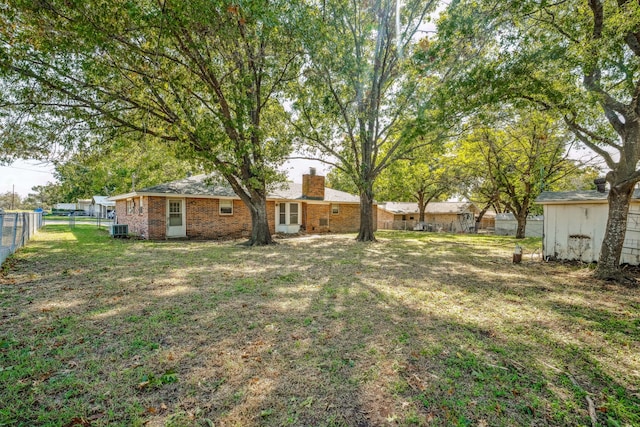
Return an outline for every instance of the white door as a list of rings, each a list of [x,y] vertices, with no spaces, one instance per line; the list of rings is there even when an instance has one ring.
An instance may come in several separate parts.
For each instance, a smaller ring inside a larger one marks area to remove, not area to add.
[[[167,199],[167,237],[186,237],[186,230],[184,206],[184,199]]]
[[[286,203],[280,202],[276,208],[276,232],[287,233],[295,233],[299,232],[300,226],[300,207],[299,203]]]

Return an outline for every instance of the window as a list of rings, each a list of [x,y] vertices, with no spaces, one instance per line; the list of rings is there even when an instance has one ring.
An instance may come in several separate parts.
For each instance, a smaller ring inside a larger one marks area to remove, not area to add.
[[[281,203],[279,205],[279,222],[277,222],[281,225],[286,225],[286,204],[282,203]]]
[[[222,215],[232,215],[233,213],[233,200],[220,200],[219,203],[219,214]]]
[[[143,214],[143,198],[144,197],[140,196],[139,201],[138,213],[141,215]]]
[[[320,218],[319,221],[319,225],[322,226],[328,226],[328,219],[326,218]]]
[[[332,204],[331,207],[331,213],[335,215],[338,214],[339,214],[339,205],[337,204]]]
[[[290,224],[295,225],[299,224],[298,219],[298,211],[299,205],[296,203],[292,203],[289,205],[290,213]]]
[[[299,203],[286,203],[282,202],[277,205],[277,217],[278,225],[299,225]]]
[[[134,203],[133,199],[127,199],[126,204],[126,211],[128,215],[132,215],[134,213],[135,207],[135,201]]]

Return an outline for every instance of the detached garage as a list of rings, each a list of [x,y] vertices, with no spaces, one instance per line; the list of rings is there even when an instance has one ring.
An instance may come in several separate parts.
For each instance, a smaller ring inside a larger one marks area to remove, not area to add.
[[[608,207],[607,192],[591,191],[557,192],[542,192],[535,202],[543,205],[544,214],[543,233],[543,254],[546,259],[577,260],[585,262],[597,262],[604,236],[608,215]],[[640,265],[640,190],[636,190],[632,198],[628,218],[626,235],[621,257],[621,264]]]

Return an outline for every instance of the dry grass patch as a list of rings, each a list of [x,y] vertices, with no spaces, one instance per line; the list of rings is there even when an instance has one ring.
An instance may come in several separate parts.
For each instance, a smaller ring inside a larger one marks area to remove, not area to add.
[[[49,226],[6,265],[0,284],[0,425],[322,425],[591,425],[587,401],[591,399],[599,425],[640,425],[640,298],[638,291],[593,280],[587,267],[544,263],[528,255],[520,266],[510,263],[514,239],[501,237],[408,233],[379,233],[379,244],[357,244],[351,235],[287,239],[272,247],[246,248],[231,242],[157,242],[113,240],[92,226]],[[527,255],[540,246],[537,240],[524,241]]]

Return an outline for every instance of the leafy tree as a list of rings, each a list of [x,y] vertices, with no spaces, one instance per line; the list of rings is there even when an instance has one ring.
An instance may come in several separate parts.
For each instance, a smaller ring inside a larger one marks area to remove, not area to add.
[[[384,169],[419,145],[430,143],[420,139],[425,124],[419,122],[426,105],[436,102],[425,93],[418,94],[423,80],[416,78],[413,56],[417,49],[416,35],[429,14],[436,7],[437,1],[408,0],[402,4],[391,0],[359,1],[328,0],[318,4],[317,20],[312,39],[305,40],[308,58],[295,104],[296,116],[295,126],[313,158],[323,158],[344,173],[354,183],[360,197],[360,227],[357,239],[361,241],[375,241],[373,216],[374,182]]]
[[[402,159],[398,160],[383,171],[376,183],[376,192],[382,200],[395,201],[405,201],[412,200],[417,202],[419,211],[419,221],[425,222],[425,211],[428,203],[445,199],[455,193],[455,187],[458,177],[458,171],[450,161],[448,154],[441,151],[438,147],[433,146],[414,151],[411,159]]]
[[[516,238],[525,238],[526,220],[538,195],[552,184],[574,172],[575,166],[568,158],[571,139],[565,130],[546,115],[536,112],[522,111],[513,118],[501,119],[493,123],[493,127],[480,126],[461,142],[463,158],[474,163],[470,169],[480,173],[481,185],[476,188],[485,198],[487,204],[500,204],[513,213],[517,221]],[[467,153],[476,153],[477,155],[469,157]]]
[[[31,187],[32,193],[29,193],[25,201],[27,203],[32,207],[35,208],[39,207],[48,209],[52,208],[55,204],[63,202],[64,198],[62,194],[61,186],[58,184],[49,182],[45,185]]]
[[[594,181],[601,176],[602,172],[599,168],[590,165],[585,166],[579,161],[574,160],[575,167],[573,173],[551,184],[548,189],[550,191],[566,191],[589,190],[595,190],[596,188]]]
[[[351,177],[347,176],[342,170],[334,167],[328,173],[326,177],[326,186],[330,188],[346,192],[352,194],[357,194],[358,190]]]
[[[481,207],[475,219],[474,231],[478,232],[482,219],[488,210],[492,209],[497,213],[503,212],[500,189],[496,180],[492,179],[490,171],[481,151],[477,149],[475,144],[466,143],[469,141],[463,138],[457,141],[456,154],[453,162],[459,171],[459,179],[456,185],[457,192],[467,199],[472,201],[477,205]]]
[[[50,183],[50,182],[45,185],[37,185],[31,188],[32,192],[27,195],[23,202],[25,208],[30,209],[40,208],[47,209],[51,209],[57,203],[62,202],[62,196],[60,192],[60,185]]]
[[[610,186],[608,222],[597,267],[597,276],[604,278],[616,278],[619,272],[619,263],[626,230],[629,203],[636,183],[640,180],[640,95],[640,2],[628,0],[573,0],[553,2],[541,2],[533,0],[488,1],[458,0],[450,3],[438,26],[438,42],[431,45],[430,58],[454,58],[474,45],[482,46],[476,62],[464,70],[463,76],[449,86],[452,101],[471,108],[478,108],[490,103],[525,100],[558,112],[578,139],[602,158],[610,169],[606,177]]]
[[[304,2],[286,0],[239,2],[228,0],[194,0],[187,2],[126,1],[116,0],[107,4],[97,0],[76,1],[56,0],[31,1],[12,0],[0,9],[0,71],[11,84],[3,85],[5,119],[17,129],[24,140],[42,142],[53,132],[59,135],[58,143],[94,143],[129,135],[133,138],[151,138],[164,143],[195,167],[215,171],[227,181],[249,209],[252,219],[252,233],[249,244],[272,244],[268,225],[266,205],[267,186],[284,178],[276,169],[290,151],[290,141],[283,137],[287,114],[283,106],[283,92],[288,82],[297,77],[301,61],[299,32],[306,28],[303,22],[308,16]]]
[[[124,193],[145,187],[182,178],[193,172],[193,168],[189,161],[177,159],[175,155],[168,150],[166,146],[149,141],[145,142],[124,140],[105,146],[97,146],[90,150],[84,150],[73,155],[69,160],[62,162],[55,162],[55,170],[54,175],[58,183],[60,196],[65,202],[73,202],[80,198],[89,198],[95,195],[112,195]]]
[[[19,194],[16,194],[10,191],[4,193],[0,193],[0,207],[4,210],[16,210],[22,208],[21,198]]]

